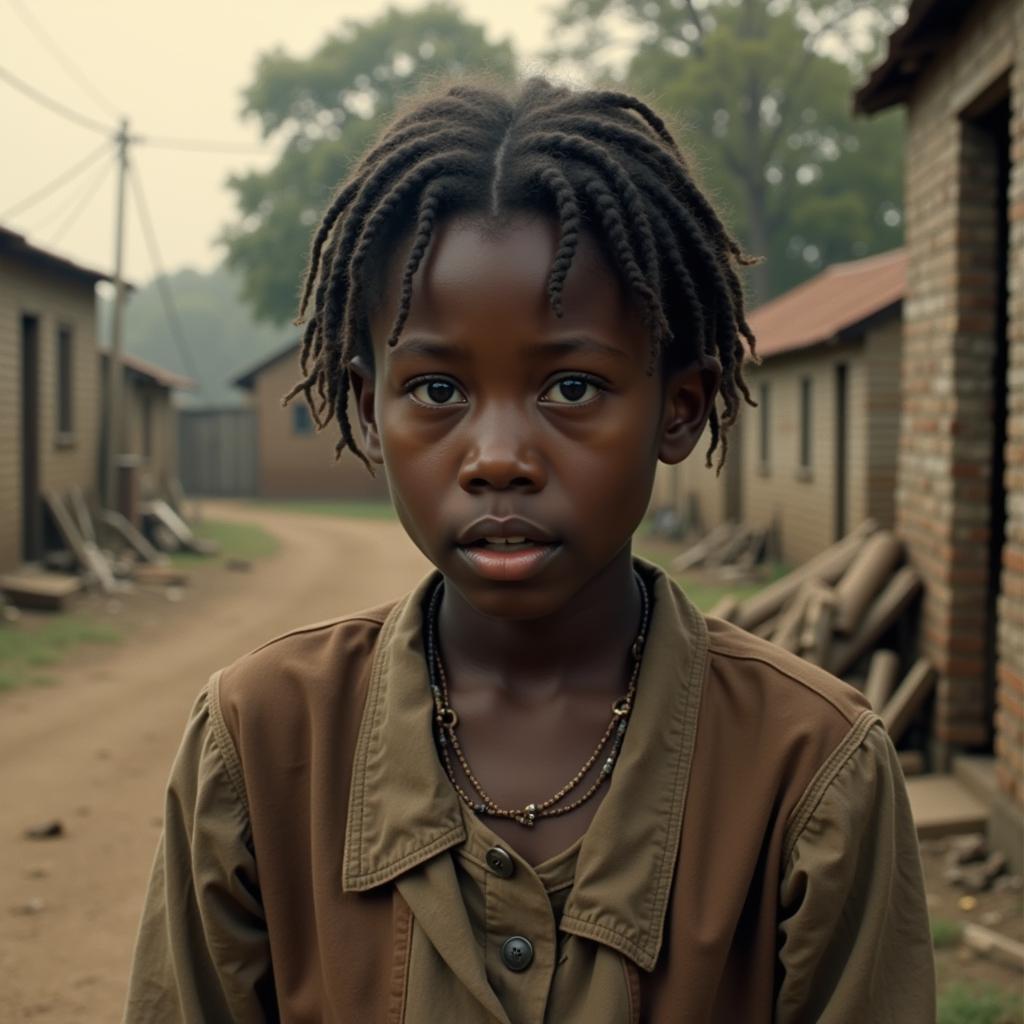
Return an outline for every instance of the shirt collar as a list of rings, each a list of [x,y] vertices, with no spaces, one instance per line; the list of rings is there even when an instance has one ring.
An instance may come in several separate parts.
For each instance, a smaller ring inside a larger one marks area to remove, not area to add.
[[[580,845],[574,886],[562,916],[562,930],[600,941],[628,956],[643,970],[653,970],[661,948],[664,922],[677,857],[707,654],[707,631],[703,616],[660,569],[637,558],[636,565],[653,585],[652,617],[631,719],[607,792]],[[428,576],[387,616],[378,642],[354,758],[342,876],[345,891],[364,891],[391,881],[442,852],[467,840],[459,799],[446,776],[433,744],[433,710],[422,643],[422,604],[439,577],[436,571]]]

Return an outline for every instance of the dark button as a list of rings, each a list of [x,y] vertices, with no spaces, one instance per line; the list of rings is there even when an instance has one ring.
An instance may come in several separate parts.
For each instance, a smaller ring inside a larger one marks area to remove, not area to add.
[[[510,854],[503,848],[496,846],[488,850],[486,856],[486,863],[493,873],[504,879],[510,878],[514,874],[515,864]]]
[[[529,940],[520,936],[515,936],[506,940],[501,949],[501,955],[504,963],[511,971],[520,972],[529,967],[532,962],[534,955],[533,947]]]

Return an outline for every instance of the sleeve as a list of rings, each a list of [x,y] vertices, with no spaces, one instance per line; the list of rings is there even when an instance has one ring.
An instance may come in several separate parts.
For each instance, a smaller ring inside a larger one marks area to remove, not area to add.
[[[216,689],[212,681],[196,702],[174,763],[167,791],[164,826],[155,859],[136,945],[124,1021],[128,1024],[226,1024],[277,1021],[266,921],[260,899],[245,796],[230,772],[222,744],[231,742],[225,731],[216,729],[210,705],[216,701]]]
[[[866,714],[813,780],[791,819],[780,897],[779,980],[775,1019],[780,1024],[846,1024],[853,1021],[870,1021],[874,1024],[934,1024],[936,1011],[933,953],[917,839],[901,769],[890,739],[876,716]]]

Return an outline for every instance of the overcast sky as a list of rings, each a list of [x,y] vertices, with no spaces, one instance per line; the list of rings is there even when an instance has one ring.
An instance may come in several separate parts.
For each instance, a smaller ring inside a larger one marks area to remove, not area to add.
[[[177,0],[173,3],[139,0],[0,0],[0,68],[75,111],[109,125],[121,110],[139,134],[205,139],[242,146],[260,144],[256,122],[239,120],[240,92],[249,83],[259,54],[278,45],[296,57],[306,55],[344,18],[372,18],[386,7],[359,0]],[[105,156],[50,197],[11,217],[6,212],[102,144],[102,136],[50,112],[0,79],[0,151],[0,225],[25,233],[31,242],[102,270],[113,266],[114,162]],[[136,146],[133,150],[166,269],[173,271],[187,265],[208,270],[222,259],[214,238],[233,214],[232,196],[223,184],[229,173],[271,165],[275,153],[225,155],[174,151]],[[552,0],[517,0],[513,5],[490,0],[458,0],[468,18],[485,25],[491,42],[510,37],[520,56],[528,60],[549,43]],[[126,264],[128,278],[141,283],[153,276],[138,218],[129,204]],[[116,108],[107,109],[65,69],[30,26],[31,21],[74,62],[96,90]],[[421,4],[398,0],[399,8]]]

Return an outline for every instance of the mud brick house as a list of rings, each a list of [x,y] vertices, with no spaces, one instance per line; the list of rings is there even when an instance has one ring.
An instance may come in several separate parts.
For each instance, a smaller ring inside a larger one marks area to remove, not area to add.
[[[821,551],[869,516],[890,528],[894,519],[893,497],[899,424],[901,327],[900,314],[905,282],[906,255],[902,249],[831,267],[754,311],[749,318],[764,363],[748,367],[745,375],[757,408],[744,407],[730,439],[727,463],[720,476],[705,466],[701,447],[679,467],[660,466],[655,502],[675,506],[684,519],[693,519],[704,531],[729,518],[755,528],[774,527],[779,556],[790,564],[799,564]]]
[[[386,500],[388,493],[382,470],[374,478],[356,457],[347,452],[336,462],[334,451],[338,437],[336,426],[317,432],[304,399],[296,399],[283,408],[280,399],[291,389],[297,376],[299,343],[294,341],[233,381],[235,385],[249,392],[256,418],[257,492],[262,497],[289,498],[326,498],[360,500]]]
[[[77,485],[88,491],[95,486],[101,432],[100,369],[95,333],[96,307],[95,284],[109,279],[106,274],[79,265],[30,244],[22,235],[0,228],[0,572],[11,570],[42,555],[44,521],[41,495],[46,488],[68,489]]]
[[[145,495],[167,495],[168,481],[178,476],[178,411],[172,398],[176,390],[191,390],[196,384],[191,379],[171,372],[130,354],[123,354],[121,358],[123,370],[122,403],[122,432],[118,447],[120,454],[135,456],[139,468],[141,493]],[[104,352],[101,356],[104,401],[108,354]]]
[[[902,364],[902,416],[896,496],[896,526],[925,582],[921,645],[940,674],[934,720],[938,752],[995,747],[996,813],[1021,843],[1021,808],[1024,803],[1024,316],[1024,0],[912,0],[905,24],[890,37],[887,57],[856,95],[856,107],[866,115],[901,103],[907,110],[905,208],[908,267]]]

